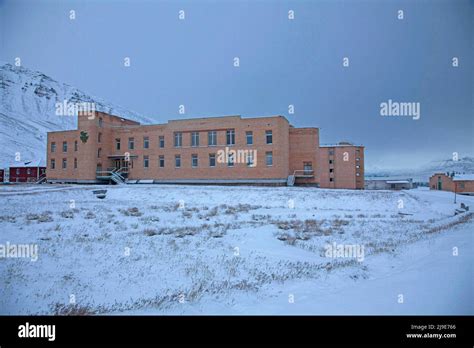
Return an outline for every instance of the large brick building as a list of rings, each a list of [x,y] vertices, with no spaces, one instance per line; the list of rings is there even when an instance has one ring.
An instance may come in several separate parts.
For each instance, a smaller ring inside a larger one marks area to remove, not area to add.
[[[233,116],[172,120],[165,124],[141,125],[137,122],[95,111],[93,115],[79,114],[78,119],[78,130],[49,132],[47,151],[47,182],[94,183],[108,181],[171,183],[267,184],[286,185],[300,184],[331,188],[364,189],[364,147],[342,142],[333,146],[319,146],[319,128],[293,128],[284,116],[249,118]]]

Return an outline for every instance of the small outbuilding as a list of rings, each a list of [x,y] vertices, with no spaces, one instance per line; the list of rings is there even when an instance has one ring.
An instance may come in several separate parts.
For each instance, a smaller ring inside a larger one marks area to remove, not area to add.
[[[33,160],[35,161],[14,162],[7,168],[8,172],[8,181],[11,183],[38,183],[44,181],[46,178],[46,167],[44,161],[40,160]]]
[[[439,190],[455,192],[461,194],[474,195],[474,174],[436,173],[430,177],[429,184],[431,190]]]
[[[365,190],[398,190],[413,189],[413,179],[409,178],[405,179],[398,179],[383,177],[372,177],[374,178],[369,178],[365,180]]]

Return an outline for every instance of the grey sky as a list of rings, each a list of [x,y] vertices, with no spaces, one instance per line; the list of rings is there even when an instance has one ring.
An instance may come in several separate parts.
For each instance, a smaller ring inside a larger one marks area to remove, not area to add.
[[[453,0],[437,1],[191,1],[17,1],[0,1],[1,60],[13,62],[15,57],[21,57],[23,66],[44,72],[56,79],[163,122],[173,118],[239,114],[243,116],[284,115],[296,126],[321,127],[321,143],[331,143],[345,140],[366,145],[366,166],[386,168],[411,166],[438,158],[450,158],[453,152],[472,157],[474,151],[473,64],[474,1]],[[381,117],[379,104],[388,100],[421,103],[421,116],[418,121],[407,117]],[[131,68],[123,67],[123,57],[131,57]],[[186,115],[177,114],[180,103],[186,106]],[[240,68],[233,67],[233,57],[240,57]],[[350,67],[343,68],[343,57],[350,57]],[[452,67],[452,57],[459,57],[459,68]],[[186,19],[180,22],[177,14],[185,9]],[[71,21],[68,14],[71,9],[76,10],[76,19]],[[295,114],[288,115],[288,104],[295,105]],[[295,10],[295,20],[288,20],[289,9]],[[398,9],[404,10],[404,20],[397,19]]]

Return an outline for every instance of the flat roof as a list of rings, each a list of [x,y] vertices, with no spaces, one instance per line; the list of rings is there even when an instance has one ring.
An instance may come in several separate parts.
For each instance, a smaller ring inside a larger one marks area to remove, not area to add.
[[[331,147],[364,147],[364,145],[356,144],[323,144],[319,146],[324,148]]]
[[[275,118],[283,118],[288,122],[287,118],[285,116],[279,115],[259,116],[247,117],[243,117],[240,115],[223,115],[221,116],[211,116],[190,118],[176,119],[172,119],[168,120],[168,124],[170,122],[177,122],[195,120],[207,120],[211,119],[228,118],[249,119],[254,119]]]
[[[453,181],[474,181],[474,174],[458,174],[453,177]]]

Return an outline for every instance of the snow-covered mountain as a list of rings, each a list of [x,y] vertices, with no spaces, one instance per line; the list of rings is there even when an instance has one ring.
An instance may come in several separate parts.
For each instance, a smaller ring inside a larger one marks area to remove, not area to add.
[[[44,160],[46,156],[47,131],[54,131],[75,129],[77,124],[77,118],[73,116],[56,116],[56,103],[81,103],[86,102],[95,104],[96,110],[138,121],[145,124],[153,121],[134,112],[133,112],[90,95],[69,85],[56,81],[43,73],[5,63],[0,63],[0,166],[5,165],[14,161],[16,152],[20,154],[20,160]]]
[[[449,159],[443,160],[436,160],[420,166],[416,168],[391,170],[381,170],[373,169],[365,173],[366,178],[371,177],[409,178],[413,178],[414,181],[423,182],[427,182],[430,176],[438,172],[444,173],[449,172],[453,172],[461,174],[470,174],[474,173],[474,157],[470,157],[466,156],[458,159],[458,160]]]

